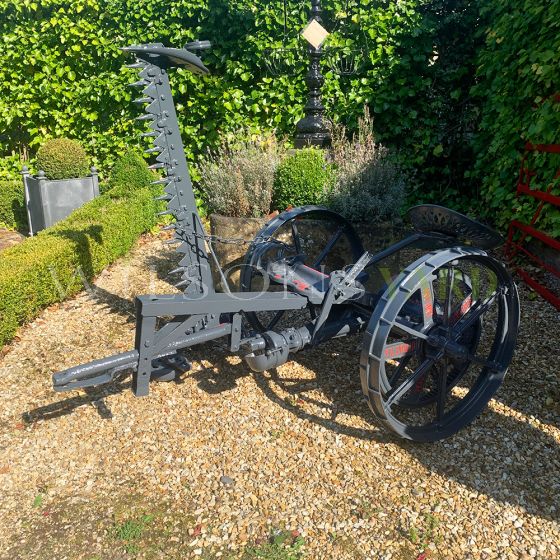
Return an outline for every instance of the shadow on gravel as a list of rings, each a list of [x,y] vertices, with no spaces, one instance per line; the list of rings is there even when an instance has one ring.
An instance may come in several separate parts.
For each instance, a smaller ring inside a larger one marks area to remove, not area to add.
[[[125,374],[114,382],[106,385],[101,388],[84,388],[85,395],[77,395],[43,406],[27,411],[22,414],[22,421],[27,424],[32,424],[39,421],[50,420],[70,414],[80,407],[90,404],[96,408],[100,417],[105,420],[113,418],[113,414],[104,399],[108,396],[120,393],[131,387],[131,382]]]
[[[151,255],[146,258],[146,265],[151,271],[155,271],[157,278],[167,283],[172,286],[180,281],[180,274],[170,275],[170,272],[178,268],[181,255],[175,251],[175,245],[169,245],[174,249],[164,252],[159,255]]]
[[[315,374],[313,380],[293,378],[274,370],[270,376],[255,374],[255,382],[269,399],[298,417],[318,424],[337,433],[368,440],[395,444],[407,451],[429,470],[500,502],[520,506],[533,515],[557,521],[560,510],[560,481],[557,475],[557,466],[560,462],[560,447],[555,439],[537,427],[511,416],[507,416],[488,409],[473,423],[450,439],[432,444],[418,444],[398,439],[376,428],[373,416],[362,394],[358,373],[357,352],[353,360],[348,351],[333,352],[332,345],[325,358],[325,347],[294,355],[297,362]],[[332,416],[327,419],[309,412],[307,408],[317,405],[306,394],[311,388],[322,393],[331,407]],[[350,426],[337,418],[345,418],[349,415],[371,425],[371,429],[361,429]],[[278,393],[278,387],[294,396],[294,400],[287,400]],[[338,341],[334,341],[335,351]]]
[[[94,284],[88,292],[91,299],[97,303],[107,306],[111,312],[113,312],[128,318],[128,322],[135,322],[135,305],[134,300],[128,299],[108,291]]]
[[[520,506],[533,515],[556,521],[560,508],[560,481],[557,475],[557,466],[560,462],[560,448],[554,438],[539,427],[488,409],[473,423],[448,440],[431,444],[417,444],[400,440],[378,428],[362,394],[358,373],[357,350],[353,353],[351,349],[358,344],[359,339],[333,340],[329,345],[294,355],[294,360],[306,369],[310,376],[292,375],[288,366],[253,376],[258,387],[269,400],[303,420],[310,421],[336,433],[369,441],[398,445],[429,470],[499,502]],[[233,366],[226,358],[227,353],[217,358],[218,352],[200,347],[193,359],[208,358],[212,365],[194,373],[200,388],[213,395],[235,388],[237,379],[248,375],[248,368],[242,363]]]

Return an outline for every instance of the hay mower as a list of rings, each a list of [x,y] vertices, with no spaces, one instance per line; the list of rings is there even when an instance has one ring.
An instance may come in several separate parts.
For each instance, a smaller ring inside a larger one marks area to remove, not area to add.
[[[359,366],[361,385],[374,417],[386,428],[403,438],[425,442],[446,438],[471,422],[485,407],[502,382],[513,355],[519,322],[519,303],[516,287],[504,265],[485,252],[502,244],[502,237],[490,228],[456,212],[436,205],[419,205],[408,211],[413,230],[403,239],[376,253],[365,250],[353,226],[339,214],[319,206],[305,206],[287,210],[269,221],[249,244],[241,271],[238,290],[233,290],[214,253],[213,242],[244,242],[233,239],[222,240],[206,234],[197,209],[167,72],[178,67],[201,75],[209,72],[195,52],[208,48],[209,42],[197,41],[178,49],[152,43],[123,48],[137,58],[131,66],[141,73],[134,85],[144,92],[137,102],[146,105],[146,112],[138,119],[147,122],[151,130],[143,135],[153,139],[156,163],[150,167],[162,170],[165,177],[158,181],[163,187],[167,211],[175,220],[171,226],[181,259],[175,272],[182,293],[136,297],[136,337],[134,350],[61,371],[53,376],[54,391],[68,391],[107,383],[131,371],[135,396],[148,396],[150,380],[171,380],[190,368],[185,349],[225,337],[230,351],[239,354],[253,371],[262,372],[281,366],[295,353],[323,344],[334,338],[361,335]],[[396,258],[407,265],[392,272],[382,264]],[[222,291],[215,290],[219,281]]]

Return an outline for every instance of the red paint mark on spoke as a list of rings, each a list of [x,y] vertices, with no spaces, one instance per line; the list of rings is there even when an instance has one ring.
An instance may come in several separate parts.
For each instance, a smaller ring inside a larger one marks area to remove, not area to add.
[[[423,392],[424,387],[427,376],[427,374],[425,374],[419,378],[416,383],[413,389],[413,393],[414,393],[418,394]]]
[[[300,280],[293,280],[293,283],[296,288],[300,290],[305,290],[309,288],[309,284],[306,283]]]
[[[459,308],[451,317],[450,321],[451,325],[455,325],[467,312],[472,306],[473,302],[472,295],[469,295],[461,304]]]
[[[384,355],[385,359],[395,359],[404,357],[411,353],[415,348],[415,342],[408,343],[404,342],[400,342],[402,343],[397,343],[386,346],[384,350]]]
[[[431,289],[429,285],[424,285],[421,289],[422,305],[424,316],[424,322],[431,320],[433,317],[433,302]]]

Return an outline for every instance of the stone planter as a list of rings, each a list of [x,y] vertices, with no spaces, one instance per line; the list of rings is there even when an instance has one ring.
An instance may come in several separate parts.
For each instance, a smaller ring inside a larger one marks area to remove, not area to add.
[[[98,176],[95,167],[90,168],[92,173],[89,177],[60,180],[49,180],[41,170],[37,176],[32,176],[25,166],[22,172],[25,191],[26,207],[28,217],[30,236],[53,225],[87,202],[99,195]]]
[[[213,213],[210,217],[210,224],[211,234],[226,239],[242,239],[249,242],[253,240],[258,232],[269,220],[269,218],[240,218],[224,216]],[[249,246],[248,244],[230,244],[214,242],[213,246],[217,259],[227,278],[232,291],[239,291],[240,287],[239,283],[240,273],[240,269]],[[219,277],[216,274],[215,278],[216,286],[221,284]]]

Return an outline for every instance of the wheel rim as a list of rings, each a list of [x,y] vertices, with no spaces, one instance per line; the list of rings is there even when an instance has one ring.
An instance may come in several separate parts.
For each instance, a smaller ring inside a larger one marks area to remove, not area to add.
[[[337,213],[318,206],[304,206],[282,213],[265,225],[257,235],[255,241],[248,250],[241,273],[241,291],[283,291],[283,286],[272,283],[265,272],[267,263],[272,260],[296,259],[311,267],[327,274],[357,260],[363,253],[363,247],[359,237],[349,222]],[[291,327],[297,326],[316,317],[316,308],[309,303],[305,313],[274,312],[248,312],[246,315],[253,328],[261,332],[279,327],[285,323]],[[263,239],[268,241],[258,242]]]
[[[502,382],[513,354],[519,320],[519,305],[515,285],[502,265],[479,250],[457,248],[429,254],[406,269],[384,294],[372,315],[365,337],[361,363],[362,383],[376,417],[388,428],[403,437],[419,441],[434,441],[451,435],[473,420],[486,405]]]

